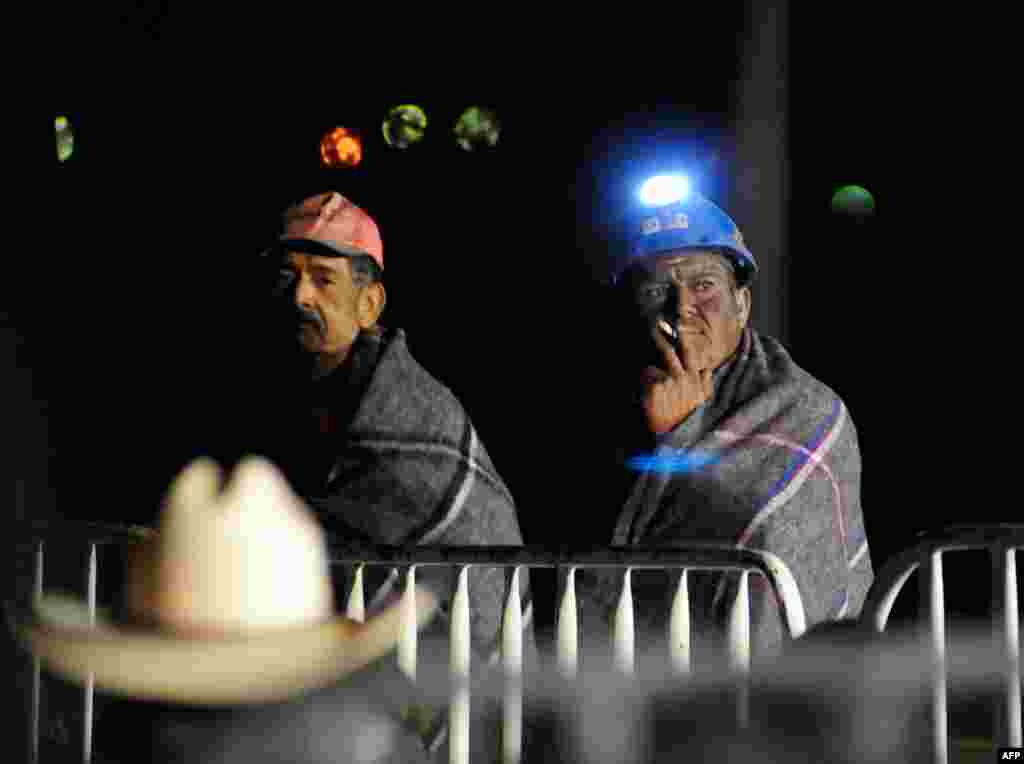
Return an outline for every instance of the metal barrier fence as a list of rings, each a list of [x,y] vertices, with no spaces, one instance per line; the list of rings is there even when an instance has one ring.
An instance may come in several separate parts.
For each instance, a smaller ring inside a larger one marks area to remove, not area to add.
[[[691,673],[689,571],[737,571],[740,579],[738,594],[731,607],[728,624],[729,667],[741,677],[750,673],[750,644],[749,574],[763,575],[777,594],[780,612],[792,638],[800,637],[807,625],[795,579],[780,559],[764,552],[708,545],[655,549],[552,550],[535,547],[364,547],[331,543],[329,550],[332,565],[354,565],[355,574],[345,613],[354,620],[363,620],[366,611],[363,571],[367,565],[382,565],[404,573],[404,613],[397,651],[398,665],[412,680],[417,676],[417,634],[412,593],[418,567],[445,566],[458,569],[450,613],[450,649],[449,760],[454,764],[469,762],[470,693],[468,680],[471,660],[468,570],[475,565],[511,569],[501,632],[500,664],[505,684],[502,724],[502,761],[520,762],[522,747],[522,704],[523,634],[519,587],[520,571],[524,568],[564,568],[567,580],[557,604],[557,666],[564,677],[577,677],[579,636],[574,571],[583,568],[613,568],[622,570],[622,584],[613,621],[612,638],[616,667],[626,675],[633,674],[635,655],[635,636],[631,578],[633,569],[681,570],[669,618],[669,659],[672,671],[681,677]],[[33,596],[42,596],[45,577],[44,563],[47,541],[74,539],[88,548],[85,576],[86,596],[93,620],[97,609],[98,546],[136,542],[153,532],[148,529],[76,523],[29,529],[35,544]],[[34,658],[31,698],[30,762],[39,760],[41,664]],[[83,690],[82,761],[92,761],[94,690],[90,681]],[[737,720],[742,727],[749,712],[745,693],[737,694]]]
[[[943,764],[948,761],[947,667],[946,650],[946,607],[944,590],[943,557],[945,553],[970,550],[987,550],[990,554],[993,598],[991,612],[995,653],[1004,656],[1002,711],[994,719],[994,742],[1012,746],[1022,746],[1020,638],[1020,603],[1016,559],[1016,552],[1024,547],[1024,525],[999,525],[977,526],[958,525],[920,534],[916,544],[888,560],[878,572],[860,617],[879,633],[884,631],[897,596],[913,573],[920,570],[921,615],[927,614],[927,629],[932,649],[933,667],[931,708],[934,761]]]

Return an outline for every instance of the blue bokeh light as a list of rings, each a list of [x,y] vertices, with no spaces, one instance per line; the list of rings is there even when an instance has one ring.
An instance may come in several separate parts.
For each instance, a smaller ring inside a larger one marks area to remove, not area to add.
[[[695,472],[720,460],[720,455],[706,452],[689,452],[680,450],[678,451],[635,455],[626,460],[626,466],[635,471],[644,472],[669,473],[674,474]]]

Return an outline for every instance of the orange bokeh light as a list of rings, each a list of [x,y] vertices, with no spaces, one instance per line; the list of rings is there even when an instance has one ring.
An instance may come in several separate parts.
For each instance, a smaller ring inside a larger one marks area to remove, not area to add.
[[[360,163],[362,158],[362,142],[358,135],[342,127],[337,127],[323,136],[320,143],[320,149],[321,161],[325,167],[354,167]]]

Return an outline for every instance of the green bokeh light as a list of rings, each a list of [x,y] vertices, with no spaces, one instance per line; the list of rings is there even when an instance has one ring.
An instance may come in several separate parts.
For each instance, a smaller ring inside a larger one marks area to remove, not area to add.
[[[874,214],[876,206],[874,198],[871,193],[861,186],[848,185],[838,189],[833,195],[831,201],[832,212],[859,217],[869,216]]]
[[[407,104],[394,107],[389,112],[382,126],[382,133],[387,144],[395,148],[404,149],[422,140],[428,123],[425,112],[416,105]]]
[[[63,162],[70,158],[74,149],[74,137],[69,120],[65,116],[60,116],[55,119],[56,147],[58,161]]]
[[[461,148],[467,151],[472,151],[496,145],[500,134],[500,124],[492,111],[476,106],[468,108],[459,118],[454,129],[457,143]]]

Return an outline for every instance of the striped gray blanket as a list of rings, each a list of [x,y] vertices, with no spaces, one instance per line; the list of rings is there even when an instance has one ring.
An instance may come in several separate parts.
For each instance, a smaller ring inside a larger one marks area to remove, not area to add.
[[[315,397],[327,403],[327,435],[311,439],[320,445],[280,459],[294,484],[331,536],[340,540],[382,545],[487,546],[521,545],[523,541],[513,497],[494,466],[474,426],[453,393],[412,357],[401,329],[362,333],[341,372],[318,383]],[[506,583],[502,568],[474,567],[468,573],[473,676],[483,679],[497,666]],[[447,643],[456,572],[448,567],[419,566],[416,575],[417,584],[431,588],[441,600],[440,613],[420,636],[418,682],[429,687],[446,683]],[[434,759],[446,759],[447,712],[443,706],[421,701],[409,694],[409,719]],[[364,575],[368,616],[398,596],[403,586],[398,569],[369,565]],[[521,601],[525,651],[536,653],[528,577],[521,578]],[[336,593],[343,599],[352,585],[354,569],[334,570]]]
[[[860,498],[861,462],[855,427],[846,406],[834,392],[796,365],[781,343],[747,328],[735,356],[715,372],[713,397],[671,432],[651,443],[642,452],[622,453],[622,466],[630,471],[627,495],[608,542],[622,546],[662,546],[693,541],[721,543],[771,552],[786,564],[798,584],[809,627],[824,621],[857,617],[873,577]],[[720,642],[727,611],[736,591],[737,574],[707,573],[691,578],[690,590],[695,612],[694,631]],[[638,630],[653,639],[664,633],[672,590],[665,574],[633,577]],[[752,641],[755,652],[776,653],[782,640],[782,622],[775,597],[759,575],[751,577]],[[619,574],[580,572],[581,619],[591,628],[609,621],[621,586]]]
[[[347,540],[387,545],[519,545],[523,542],[513,498],[495,468],[473,424],[452,392],[424,369],[410,354],[403,330],[362,334],[354,352],[358,355],[338,397],[358,390],[358,404],[348,407],[352,417],[340,431],[327,461],[315,462],[319,480],[303,480],[301,491],[332,536]],[[497,568],[475,568],[469,574],[471,638],[475,653],[485,662],[493,662],[498,644],[505,590],[503,571]],[[417,570],[417,580],[435,589],[444,605],[432,628],[440,634],[446,628],[454,577],[449,569],[424,567]],[[400,588],[397,571],[370,570],[365,579],[369,611],[379,607]],[[524,627],[532,633],[528,586],[523,587]],[[339,590],[345,592],[352,578],[349,570],[339,580]]]

